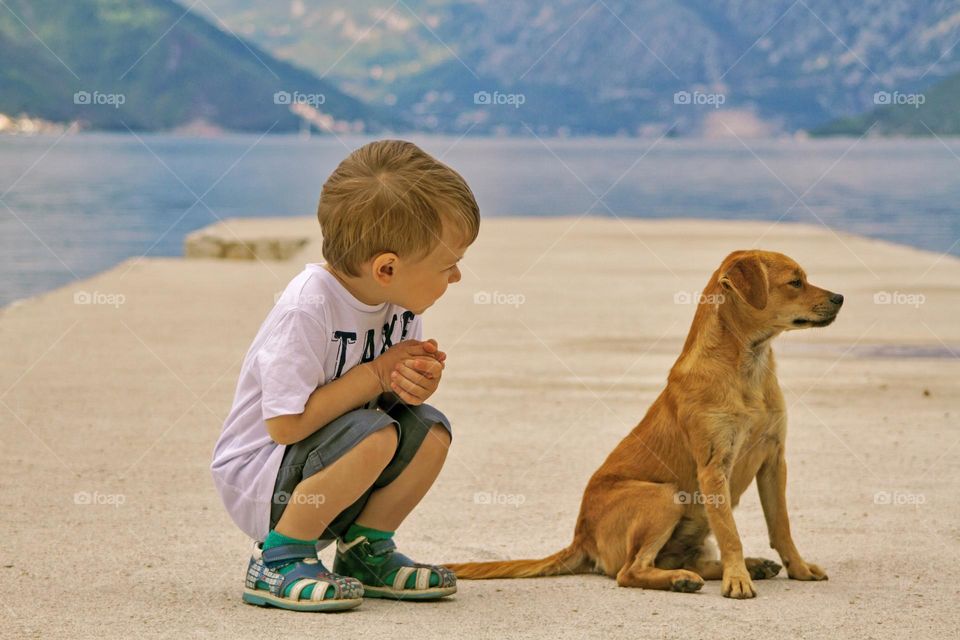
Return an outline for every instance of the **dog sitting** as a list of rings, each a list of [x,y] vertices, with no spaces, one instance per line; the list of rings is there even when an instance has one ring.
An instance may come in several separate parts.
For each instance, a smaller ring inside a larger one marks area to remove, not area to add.
[[[462,579],[514,578],[599,572],[616,579],[619,586],[690,592],[701,590],[705,580],[722,580],[722,595],[733,598],[751,598],[757,595],[753,581],[777,576],[782,565],[762,558],[745,558],[732,510],[755,478],[771,542],[791,580],[827,580],[825,570],[803,559],[792,540],[786,502],[786,407],[776,376],[771,341],[783,331],[827,326],[836,319],[844,297],[808,283],[805,271],[791,258],[776,252],[749,250],[730,253],[712,275],[703,292],[682,352],[669,373],[667,385],[635,428],[617,446],[590,479],[584,492],[573,541],[568,547],[544,559],[447,564]],[[710,532],[716,537],[720,560],[706,543]]]

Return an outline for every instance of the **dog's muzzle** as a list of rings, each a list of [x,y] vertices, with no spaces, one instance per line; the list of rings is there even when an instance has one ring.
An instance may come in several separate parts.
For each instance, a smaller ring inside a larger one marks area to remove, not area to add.
[[[817,311],[817,318],[797,318],[793,320],[793,325],[797,327],[824,327],[830,325],[836,318],[843,303],[844,298],[842,294],[836,293],[830,293],[828,300],[831,308],[824,311]]]

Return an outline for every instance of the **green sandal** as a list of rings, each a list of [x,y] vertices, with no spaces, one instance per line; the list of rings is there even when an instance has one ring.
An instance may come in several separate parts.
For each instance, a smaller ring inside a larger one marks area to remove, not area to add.
[[[329,572],[318,559],[315,545],[282,545],[263,551],[258,542],[249,563],[242,600],[248,603],[260,606],[270,606],[297,611],[338,611],[352,608],[362,604],[363,588],[358,580]],[[301,599],[301,595],[309,585],[314,585],[310,599]],[[297,566],[285,574],[276,570],[292,563]],[[259,588],[257,582],[265,582],[270,589]],[[293,583],[289,596],[284,595],[285,588]],[[330,596],[326,595],[331,586],[334,590]]]
[[[406,600],[431,600],[451,595],[457,591],[455,574],[446,567],[417,563],[406,556],[395,551],[396,545],[392,539],[377,540],[370,543],[365,536],[359,536],[348,544],[338,540],[333,572],[358,579],[363,585],[364,597]],[[433,575],[438,576],[439,584],[431,587],[430,582]],[[388,584],[385,578],[396,570],[396,576]],[[415,576],[413,587],[408,589],[407,584],[411,576]]]

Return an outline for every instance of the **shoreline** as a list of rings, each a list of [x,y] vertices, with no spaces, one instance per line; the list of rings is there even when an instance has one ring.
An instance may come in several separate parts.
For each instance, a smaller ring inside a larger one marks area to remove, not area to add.
[[[741,142],[730,140],[551,139],[513,138],[504,140],[418,136],[416,142],[434,155],[444,155],[472,184],[486,220],[521,212],[545,215],[613,212],[627,219],[682,218],[717,220],[784,220],[817,225],[819,220],[844,231],[960,256],[960,219],[949,214],[960,195],[960,184],[955,179],[957,145],[932,141],[801,143],[767,139]],[[345,148],[334,139],[253,138],[238,136],[213,139],[99,134],[63,138],[11,139],[0,143],[0,164],[13,180],[8,198],[7,251],[0,305],[94,274],[137,255],[181,256],[184,236],[223,217],[259,217],[285,212],[309,216],[314,212],[322,181],[343,157]],[[351,148],[367,139],[360,137],[344,141]],[[794,201],[809,187],[803,204]],[[595,197],[609,187],[601,204]]]

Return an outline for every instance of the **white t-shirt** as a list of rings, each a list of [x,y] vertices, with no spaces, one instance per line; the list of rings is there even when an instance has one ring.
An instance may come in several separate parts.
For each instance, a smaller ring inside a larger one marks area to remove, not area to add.
[[[421,339],[421,319],[402,307],[387,303],[371,306],[358,301],[322,264],[308,263],[303,271],[290,282],[261,326],[243,362],[232,407],[213,452],[211,473],[226,509],[236,524],[253,539],[263,541],[268,533],[272,496],[285,446],[277,444],[268,435],[265,420],[276,416],[302,413],[308,398],[316,388],[337,378],[359,363],[372,360],[389,347],[405,339]]]

